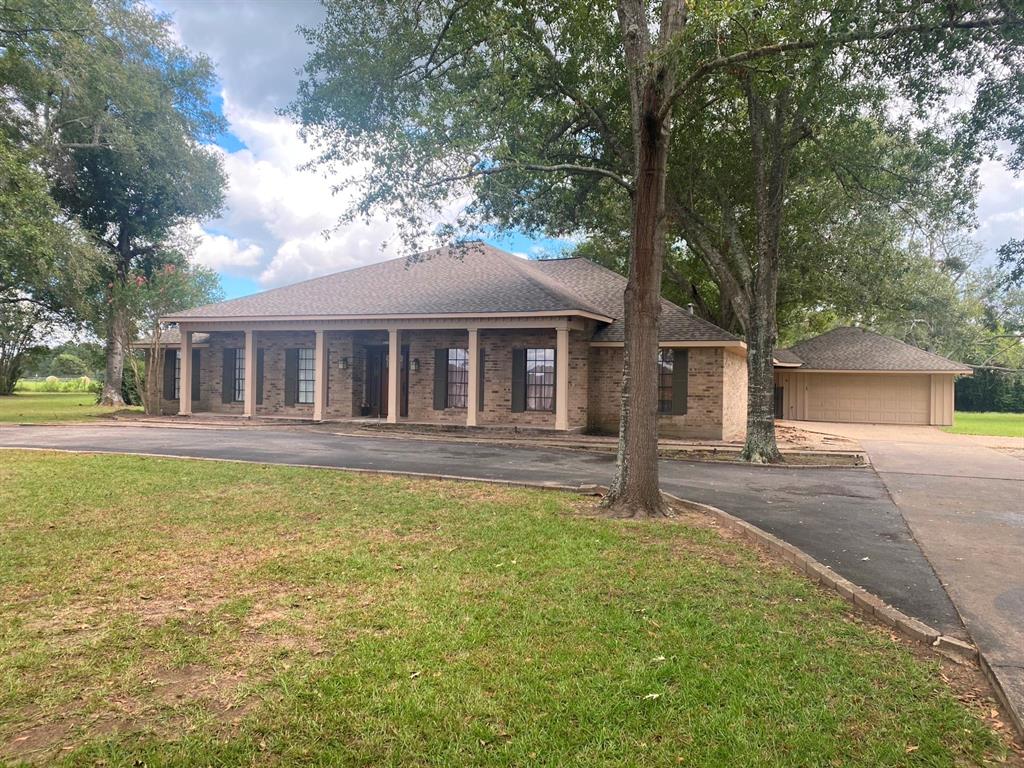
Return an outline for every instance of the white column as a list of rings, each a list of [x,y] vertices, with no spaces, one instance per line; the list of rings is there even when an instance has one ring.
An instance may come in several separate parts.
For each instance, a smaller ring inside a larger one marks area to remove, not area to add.
[[[556,373],[555,404],[555,429],[565,431],[569,429],[568,418],[568,402],[569,390],[568,383],[569,361],[569,331],[567,327],[557,327],[556,332],[556,357],[555,361]]]
[[[389,328],[388,389],[388,406],[387,423],[397,423],[401,405],[400,401],[399,390],[401,359],[401,352],[399,340],[399,330],[395,328]]]
[[[192,395],[191,391],[192,371],[192,342],[191,331],[183,327],[179,326],[181,336],[179,378],[179,416],[192,416]]]
[[[244,360],[243,414],[250,419],[256,415],[256,364],[257,354],[255,334],[253,330],[245,330]]]
[[[324,330],[315,330],[314,366],[314,388],[313,421],[322,421],[327,397],[327,384],[328,380],[327,363],[327,353],[325,335]]]
[[[479,383],[480,379],[479,372],[480,359],[479,354],[479,332],[477,328],[468,328],[468,377],[467,408],[466,425],[470,427],[477,426],[477,418],[479,407]]]

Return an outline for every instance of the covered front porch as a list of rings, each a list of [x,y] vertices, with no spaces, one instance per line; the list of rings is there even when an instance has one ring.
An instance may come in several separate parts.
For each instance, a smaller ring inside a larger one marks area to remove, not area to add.
[[[461,323],[441,320],[392,322],[250,323],[180,324],[180,348],[173,352],[173,378],[165,373],[165,400],[177,400],[177,412],[181,417],[203,412],[238,416],[295,418],[319,421],[380,418],[388,423],[425,423],[473,426],[510,425],[565,431],[586,427],[589,336],[585,319],[559,317],[488,319]]]

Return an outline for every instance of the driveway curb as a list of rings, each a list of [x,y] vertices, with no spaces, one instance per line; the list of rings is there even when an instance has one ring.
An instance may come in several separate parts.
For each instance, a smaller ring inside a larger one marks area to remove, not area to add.
[[[664,496],[678,502],[705,510],[725,528],[743,537],[823,586],[834,591],[857,608],[865,615],[894,630],[911,640],[931,646],[935,651],[957,662],[967,661],[978,664],[1003,710],[1007,713],[1018,738],[1024,741],[1024,719],[1021,712],[1016,709],[993,668],[976,646],[947,635],[889,605],[873,594],[844,578],[798,548],[761,529],[714,506],[691,501],[663,492]]]
[[[819,457],[836,459],[835,463],[793,463],[773,464],[747,463],[729,458],[723,459],[707,458],[716,455],[726,456],[739,455],[741,449],[716,446],[696,446],[690,450],[667,446],[659,448],[659,459],[684,462],[740,464],[750,468],[827,469],[865,469],[871,467],[871,462],[866,452],[861,450],[838,450],[796,449],[783,451],[783,456],[801,457]],[[506,447],[527,447],[604,455],[614,455],[614,447],[556,441],[539,438],[519,440],[481,434],[464,437],[443,433],[420,434],[412,432],[383,430],[373,432],[320,430],[314,429],[314,433],[349,438],[415,440],[477,445],[498,445]],[[307,421],[224,424],[212,422],[199,422],[115,419],[76,422],[40,422],[0,424],[0,431],[6,426],[39,428],[99,427],[120,428],[131,427],[218,431],[223,430],[234,431],[265,428],[308,430],[320,425]],[[852,463],[839,461],[840,457],[853,459]]]

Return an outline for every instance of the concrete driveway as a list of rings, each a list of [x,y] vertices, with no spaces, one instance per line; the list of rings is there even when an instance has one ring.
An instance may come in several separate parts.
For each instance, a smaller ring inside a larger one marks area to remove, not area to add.
[[[1024,439],[992,438],[949,434],[936,428],[803,422],[804,427],[858,439],[960,613],[973,640],[985,656],[1019,712],[1024,712],[1024,462],[1018,456],[1024,455]]]

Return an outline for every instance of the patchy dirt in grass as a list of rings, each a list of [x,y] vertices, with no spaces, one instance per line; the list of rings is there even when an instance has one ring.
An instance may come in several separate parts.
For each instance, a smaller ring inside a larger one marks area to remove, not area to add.
[[[0,762],[6,759],[45,763],[88,739],[136,731],[143,721],[148,729],[172,738],[194,714],[197,705],[230,732],[247,713],[266,700],[266,692],[254,693],[273,676],[273,662],[305,654],[316,656],[324,653],[320,622],[312,608],[299,612],[257,602],[244,617],[234,620],[234,634],[230,639],[214,638],[217,646],[213,663],[168,664],[168,653],[149,647],[124,680],[124,687],[103,699],[102,709],[97,710],[87,696],[76,697],[73,703],[52,712],[26,711],[19,718],[34,725],[0,736]],[[194,613],[180,622],[172,609],[159,605],[154,612],[140,616],[140,623],[156,631],[173,623],[177,632],[203,636],[213,616],[220,616],[224,598],[205,597],[202,602],[212,610]],[[98,621],[91,635],[78,635],[73,644],[61,636],[55,641],[66,650],[62,657],[74,664],[74,649],[99,638],[105,628]],[[43,642],[53,648],[54,636],[44,632]],[[51,667],[45,674],[60,674]]]
[[[50,753],[68,744],[71,729],[68,723],[60,721],[39,724],[20,731],[6,743],[0,746],[0,759],[9,758],[16,760],[40,759],[46,753]]]

